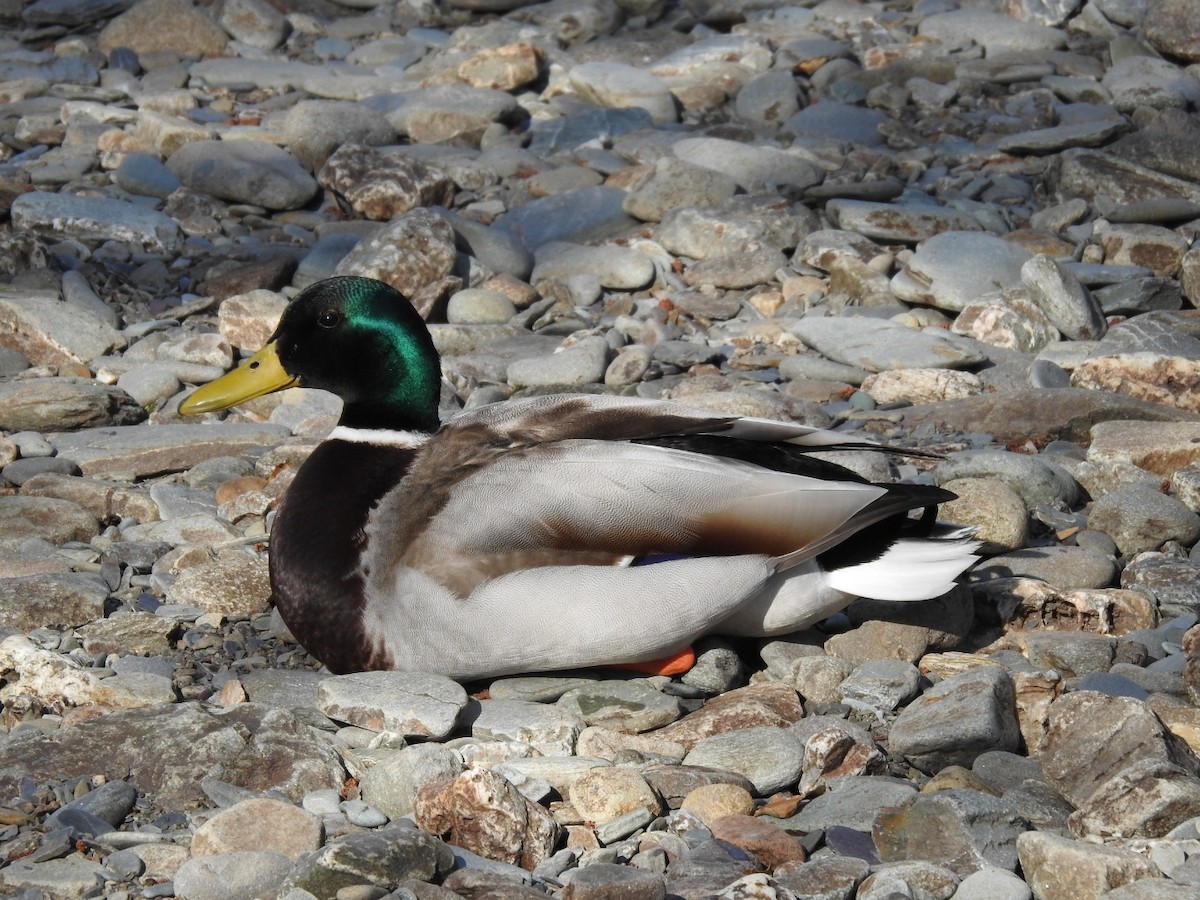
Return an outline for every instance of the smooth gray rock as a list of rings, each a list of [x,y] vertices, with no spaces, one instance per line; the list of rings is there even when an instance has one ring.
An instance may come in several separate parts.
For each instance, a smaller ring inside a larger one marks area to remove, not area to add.
[[[1094,340],[1102,338],[1107,330],[1107,323],[1100,305],[1086,288],[1062,265],[1050,257],[1040,254],[1026,261],[1021,267],[1021,278],[1031,298],[1066,338],[1073,340]]]
[[[655,689],[643,681],[601,681],[593,684],[570,689],[555,704],[578,717],[588,725],[598,725],[624,732],[644,732],[674,721],[682,714],[678,700]]]
[[[253,204],[276,210],[294,209],[307,203],[317,191],[317,182],[286,150],[260,141],[193,141],[184,145],[167,159],[167,169],[190,188],[232,202]]]
[[[552,241],[578,242],[603,239],[623,233],[636,225],[636,220],[626,214],[622,207],[626,192],[608,185],[581,188],[541,198],[509,211],[497,219],[495,226],[511,233],[531,252]]]
[[[830,318],[804,318],[794,324],[790,330],[806,344],[830,360],[872,372],[906,368],[966,368],[977,365],[987,359],[982,354],[969,350],[941,332],[921,331],[891,321],[855,316]]]
[[[456,777],[463,771],[463,759],[457,752],[433,743],[412,746],[380,755],[373,766],[363,773],[360,783],[362,799],[394,820],[412,813],[416,793],[425,784]]]
[[[806,832],[838,826],[864,831],[870,830],[880,810],[889,807],[902,806],[916,796],[918,790],[911,783],[887,776],[855,776],[841,779],[831,779],[826,792],[810,800],[798,814],[779,821],[779,825],[785,829]]]
[[[974,577],[984,579],[1002,577],[1029,577],[1038,578],[1061,590],[1109,587],[1117,574],[1116,563],[1111,556],[1093,549],[1078,546],[1052,545],[1050,546],[1026,548],[990,558],[971,571]]]
[[[799,156],[774,147],[749,145],[720,138],[695,137],[678,140],[673,147],[675,155],[682,160],[732,176],[743,189],[750,192],[773,186],[783,186],[800,190],[820,182],[822,175],[816,168]]]
[[[958,478],[995,478],[1012,487],[1023,499],[1027,507],[1031,509],[1041,504],[1061,503],[1071,507],[1079,499],[1079,486],[1066,470],[1049,458],[996,450],[969,450],[952,454],[938,463],[934,471],[939,484]]]
[[[908,262],[904,270],[892,277],[891,290],[902,299],[951,311],[959,312],[982,295],[1021,285],[1021,269],[1031,255],[1019,246],[983,232],[948,231],[934,236],[921,245]]]
[[[1020,739],[1017,723],[1013,681],[1005,670],[997,666],[987,666],[947,678],[927,691],[900,712],[889,734],[891,751],[906,757],[917,768],[932,773],[952,764],[968,766],[983,751],[1001,749],[1016,750]]]
[[[904,660],[880,660],[867,660],[857,666],[839,686],[841,701],[856,709],[870,709],[879,714],[891,712],[910,701],[918,694],[921,676],[917,667]]]
[[[1119,487],[1094,501],[1088,519],[1088,527],[1108,534],[1114,541],[1122,554],[1130,555],[1149,550],[1156,550],[1166,541],[1177,540],[1189,547],[1200,538],[1200,517],[1175,498],[1141,486]]]
[[[529,387],[563,385],[577,387],[602,381],[607,367],[609,351],[607,343],[602,337],[590,337],[549,356],[519,359],[510,364],[507,369],[507,381],[517,387]]]
[[[534,285],[543,280],[566,281],[573,276],[581,274],[593,274],[604,288],[623,290],[635,290],[646,286],[655,278],[655,266],[651,259],[635,250],[609,245],[587,246],[562,242],[550,242],[539,247],[535,254],[535,263],[530,280]]]
[[[780,790],[798,781],[802,766],[803,748],[799,740],[786,729],[764,726],[727,732],[702,739],[690,750],[684,761],[685,765],[704,766],[735,772],[749,779],[758,793],[765,796]]]
[[[174,881],[176,893],[191,900],[249,900],[277,890],[293,867],[293,861],[283,854],[266,851],[232,851],[210,855],[196,856],[184,862],[175,874]]]

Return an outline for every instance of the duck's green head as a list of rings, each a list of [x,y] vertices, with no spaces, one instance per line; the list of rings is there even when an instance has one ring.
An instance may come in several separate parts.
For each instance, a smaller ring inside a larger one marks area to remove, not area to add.
[[[179,408],[183,415],[219,410],[282,388],[297,386],[325,389],[338,395],[344,402],[341,424],[352,427],[433,430],[437,429],[441,363],[423,320],[403,295],[385,283],[370,278],[341,276],[321,281],[305,289],[288,306],[268,344],[227,375],[196,390]]]

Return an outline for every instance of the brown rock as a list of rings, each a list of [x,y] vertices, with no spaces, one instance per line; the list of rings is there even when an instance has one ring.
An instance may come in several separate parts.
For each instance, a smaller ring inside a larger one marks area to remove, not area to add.
[[[244,494],[250,491],[261,492],[267,485],[266,479],[256,475],[244,476],[228,480],[219,485],[215,493],[216,503],[221,506],[231,503]]]
[[[1142,469],[1167,478],[1175,471],[1200,460],[1200,421],[1159,422],[1119,420],[1097,423],[1091,430],[1091,444],[1088,450],[1088,460],[1100,462],[1113,460],[1132,464]]]
[[[338,265],[334,274],[365,276],[385,281],[407,297],[412,297],[425,286],[449,275],[457,258],[453,229],[441,218],[429,210],[421,208],[412,210],[400,216],[376,233],[362,239]]]
[[[872,829],[872,836],[881,860],[887,862],[906,860],[936,860],[962,877],[991,865],[1014,871],[1017,863],[1016,839],[1030,828],[1010,804],[987,793],[965,789],[954,789],[919,795],[904,807],[892,807],[881,810]]]
[[[114,425],[132,425],[145,419],[146,413],[132,397],[118,387],[66,378],[39,378],[25,381],[14,381],[0,384],[0,429],[11,431],[62,431]]]
[[[528,43],[519,42],[483,50],[469,57],[458,65],[457,74],[462,81],[475,87],[491,88],[510,92],[535,80],[539,72],[539,52]]]
[[[737,773],[697,766],[675,765],[660,765],[646,768],[641,773],[657,795],[663,798],[670,809],[678,809],[686,797],[698,788],[717,785],[732,786],[750,792],[754,789],[751,782],[743,776]]]
[[[825,650],[829,655],[857,665],[871,659],[900,659],[914,663],[924,655],[929,646],[927,629],[890,622],[867,621],[857,628],[830,637],[825,643]]]
[[[221,335],[233,346],[249,352],[260,350],[274,331],[287,304],[287,299],[271,290],[253,290],[247,293],[231,296],[222,302],[218,311],[218,327]]]
[[[135,610],[124,610],[112,616],[91,621],[80,629],[83,647],[91,655],[102,653],[125,655],[163,655],[170,650],[169,636],[179,626],[169,618]]]
[[[75,627],[101,618],[109,591],[106,585],[98,576],[86,573],[61,572],[0,579],[0,628],[24,632],[40,627]]]
[[[1032,630],[1074,631],[1101,634],[1121,635],[1135,630],[1156,627],[1158,620],[1157,609],[1153,601],[1141,592],[1121,589],[1088,589],[1060,591],[1040,580],[1031,578],[999,578],[973,585],[983,621],[1001,625],[1009,632]]]
[[[714,838],[725,841],[750,852],[760,860],[771,870],[785,863],[804,862],[807,854],[798,839],[765,819],[746,815],[728,815],[708,823]]]
[[[1142,854],[1126,849],[1072,839],[1044,832],[1030,831],[1017,837],[1017,850],[1025,878],[1038,900],[1097,900],[1113,888],[1143,878],[1161,878],[1162,874],[1156,865]]]
[[[856,600],[844,611],[853,624],[862,625],[869,621],[882,621],[909,626],[917,630],[930,650],[946,650],[956,648],[968,634],[974,622],[974,605],[971,591],[963,585],[942,595],[928,600],[900,603],[863,599]]]
[[[1184,672],[1184,679],[1193,703],[1200,705],[1200,625],[1195,625],[1185,633],[1182,644],[1186,660]]]
[[[799,790],[801,794],[811,795],[818,787],[837,777],[867,774],[882,774],[888,764],[886,758],[871,741],[862,741],[849,731],[842,728],[834,727],[812,733],[805,742]]]
[[[530,870],[553,854],[561,828],[545,809],[523,797],[507,779],[491,770],[473,768],[452,780],[427,785],[418,790],[414,808],[417,823],[421,828],[486,858],[517,865]]]
[[[221,54],[229,40],[223,29],[187,0],[142,0],[111,21],[99,34],[98,48],[105,53],[119,47],[127,47],[139,53],[171,52],[190,57]]]
[[[99,533],[98,522],[91,512],[70,501],[44,497],[21,496],[0,496],[0,547],[16,550],[27,540],[36,539],[44,540],[57,545],[69,541],[89,541]]]
[[[700,785],[688,793],[679,807],[695,814],[706,825],[711,827],[716,820],[731,816],[743,817],[752,814],[754,807],[753,798],[749,790],[741,786],[727,783]]]
[[[702,707],[679,721],[653,732],[654,736],[679,743],[689,750],[704,738],[734,730],[760,726],[773,726],[784,728],[803,718],[803,710],[797,692],[786,684],[764,682],[731,691],[713,698]]]
[[[999,792],[995,790],[982,778],[970,770],[958,765],[952,765],[944,768],[937,773],[919,789],[921,793],[932,793],[945,790],[967,789],[999,796]]]
[[[1200,420],[1187,413],[1114,393],[1076,388],[1028,388],[994,393],[986,393],[969,398],[915,406],[901,411],[906,430],[925,424],[952,431],[987,431],[999,441],[1048,441],[1058,439],[1086,443],[1092,436],[1093,426],[1112,420],[1135,420],[1148,430],[1158,429],[1157,423],[1189,422],[1194,430],[1200,430]],[[1193,445],[1193,458],[1200,458],[1200,447]]]
[[[191,843],[192,856],[208,855],[238,851],[267,851],[279,853],[295,861],[303,854],[321,848],[323,829],[319,819],[299,806],[270,798],[251,798],[220,811],[196,830]]]
[[[1173,277],[1179,272],[1181,261],[1190,243],[1171,229],[1156,225],[1138,223],[1132,224],[1108,225],[1099,235],[1100,244],[1105,252],[1105,262],[1114,265],[1133,265],[1151,269],[1156,276]]]
[[[1056,671],[1042,672],[1014,672],[1015,701],[1022,746],[1026,752],[1034,752],[1042,744],[1049,726],[1049,711],[1053,702],[1062,695],[1064,688],[1063,679]]]
[[[207,271],[204,282],[204,292],[220,300],[257,290],[278,291],[289,284],[297,266],[297,260],[289,256],[276,256],[265,259],[245,262],[233,260],[218,264]]]
[[[1161,838],[1186,820],[1200,814],[1200,778],[1178,766],[1161,759],[1143,759],[1128,766],[1102,784],[1070,818],[1069,827],[1079,837],[1121,838]]]
[[[21,495],[33,497],[51,497],[70,501],[86,509],[101,521],[114,516],[134,518],[143,523],[158,521],[160,517],[158,508],[145,488],[123,485],[109,481],[52,473],[43,473],[27,480],[21,487]]]
[[[774,877],[779,885],[791,891],[799,897],[854,897],[858,885],[869,875],[870,867],[866,860],[845,856],[827,856],[804,863],[785,863],[775,870]]]
[[[1170,733],[1145,702],[1125,697],[1113,697],[1089,691],[1068,693],[1050,706],[1047,734],[1036,752],[1049,782],[1076,807],[1082,806],[1098,788],[1123,769],[1139,761],[1153,759],[1170,762],[1192,773],[1200,771],[1200,763],[1183,742]]]
[[[631,769],[605,766],[592,769],[579,776],[569,785],[568,794],[571,804],[587,822],[603,823],[642,808],[656,815],[661,811],[662,803],[643,777]]]
[[[23,775],[42,781],[84,775],[130,780],[141,793],[153,794],[165,808],[196,809],[209,804],[196,779],[197,771],[257,792],[278,789],[297,802],[307,791],[342,787],[345,772],[328,738],[317,736],[291,712],[246,704],[216,716],[194,703],[181,703],[113,713],[51,734],[34,736],[0,747],[0,795],[15,795]]]
[[[1160,53],[1190,61],[1200,60],[1200,24],[1197,20],[1195,5],[1187,0],[1149,0],[1141,25],[1144,38]]]
[[[189,469],[198,462],[217,456],[234,456],[280,442],[289,432],[276,424],[221,423],[163,424],[150,429],[133,426],[90,429],[55,436],[52,441],[59,455],[73,459],[85,475],[119,475],[140,478]]]
[[[219,554],[211,562],[187,568],[180,572],[170,589],[171,602],[193,605],[212,613],[237,616],[251,616],[266,610],[269,604],[271,592],[266,558],[235,549]]]

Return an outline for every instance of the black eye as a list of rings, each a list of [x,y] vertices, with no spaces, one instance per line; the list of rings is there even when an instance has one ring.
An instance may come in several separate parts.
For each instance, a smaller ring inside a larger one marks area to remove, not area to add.
[[[317,321],[319,325],[324,328],[334,328],[341,322],[341,315],[335,310],[326,310],[319,314]]]

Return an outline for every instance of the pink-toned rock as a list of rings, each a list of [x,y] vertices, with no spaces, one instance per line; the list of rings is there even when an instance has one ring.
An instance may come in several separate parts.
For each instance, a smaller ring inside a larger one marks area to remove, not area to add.
[[[730,731],[761,726],[772,726],[784,728],[803,718],[803,710],[797,692],[788,685],[772,682],[764,682],[731,691],[713,698],[703,707],[680,720],[651,733],[656,737],[676,742],[690,750],[696,743],[704,738]]]
[[[456,259],[454,231],[443,219],[427,209],[419,208],[401,215],[378,232],[361,240],[338,265],[335,271],[336,275],[355,275],[383,280],[410,299],[423,288],[448,276],[452,270]]]
[[[218,328],[221,334],[232,346],[251,352],[261,349],[275,329],[287,303],[286,298],[272,291],[260,289],[229,297],[221,303],[218,312]]]
[[[555,852],[561,827],[544,808],[526,799],[501,775],[488,769],[472,769],[450,781],[443,781],[423,786],[417,794],[413,810],[419,827],[486,858],[509,863],[531,870]]]
[[[752,853],[770,870],[788,862],[803,862],[806,858],[805,850],[798,839],[766,819],[745,815],[729,815],[708,823],[714,838],[728,842]]]
[[[1200,361],[1177,356],[1167,356],[1146,352],[1135,352],[1085,360],[1076,366],[1071,375],[1071,386],[1119,393],[1138,399],[1157,403],[1192,412],[1200,411]]]
[[[342,146],[327,159],[317,176],[319,184],[343,196],[358,214],[372,220],[389,221],[413,208],[434,205],[448,205],[453,195],[454,186],[448,176],[441,170],[408,156],[387,153],[361,144],[347,144]]]

